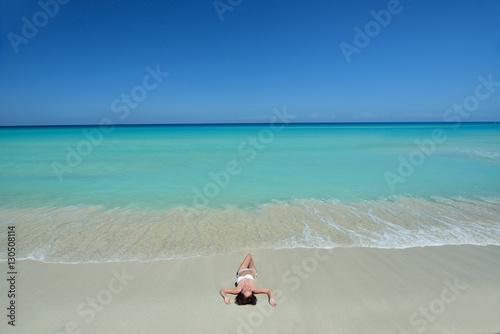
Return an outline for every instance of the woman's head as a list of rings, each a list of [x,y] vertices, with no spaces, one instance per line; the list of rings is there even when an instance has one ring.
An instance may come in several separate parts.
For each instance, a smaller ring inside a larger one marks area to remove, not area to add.
[[[235,298],[235,303],[238,305],[248,305],[246,304],[256,305],[257,301],[257,300],[256,296],[252,293],[248,296],[244,296],[246,295],[242,292],[240,292]]]

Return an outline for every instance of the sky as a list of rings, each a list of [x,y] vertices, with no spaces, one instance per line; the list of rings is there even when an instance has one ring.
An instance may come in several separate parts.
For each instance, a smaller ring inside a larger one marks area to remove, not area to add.
[[[98,124],[104,119],[116,124],[241,123],[265,123],[275,115],[273,111],[286,109],[295,122],[429,122],[450,121],[459,118],[463,121],[500,121],[500,1],[470,0],[388,0],[353,1],[349,0],[286,1],[282,0],[152,0],[130,1],[104,0],[43,0],[39,1],[1,0],[0,8],[0,126],[23,125],[65,125]]]

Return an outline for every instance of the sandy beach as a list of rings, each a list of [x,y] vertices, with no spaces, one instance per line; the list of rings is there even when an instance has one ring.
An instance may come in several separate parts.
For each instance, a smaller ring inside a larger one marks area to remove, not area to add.
[[[25,260],[18,263],[15,328],[6,324],[8,320],[4,315],[1,327],[1,333],[494,333],[500,331],[500,246],[444,246],[404,249],[339,248],[329,250],[319,249],[258,250],[252,252],[259,275],[255,286],[273,289],[278,306],[273,309],[262,294],[256,306],[225,305],[218,289],[232,287],[236,270],[246,253],[238,252],[209,257],[167,261],[82,264],[51,264]],[[7,285],[2,284],[2,300],[4,312],[7,305]],[[6,262],[1,262],[2,271],[7,273]]]

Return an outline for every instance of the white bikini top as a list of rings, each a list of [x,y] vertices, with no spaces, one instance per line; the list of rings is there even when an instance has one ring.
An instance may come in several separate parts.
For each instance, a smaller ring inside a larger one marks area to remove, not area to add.
[[[250,279],[254,280],[254,277],[250,274],[245,274],[247,275],[239,276],[237,278],[237,282],[236,280],[237,284],[241,281],[241,280],[247,278],[245,279]]]

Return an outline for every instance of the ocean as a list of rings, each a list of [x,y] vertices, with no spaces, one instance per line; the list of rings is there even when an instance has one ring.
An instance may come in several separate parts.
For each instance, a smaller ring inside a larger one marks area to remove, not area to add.
[[[0,238],[7,239],[7,226],[16,225],[18,257],[49,262],[74,263],[124,261],[146,261],[204,256],[240,250],[310,247],[365,247],[400,248],[460,244],[500,245],[500,123],[415,123],[359,124],[340,124],[171,125],[167,126],[63,127],[0,127]],[[0,249],[0,260],[7,260],[6,249]]]

